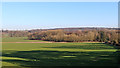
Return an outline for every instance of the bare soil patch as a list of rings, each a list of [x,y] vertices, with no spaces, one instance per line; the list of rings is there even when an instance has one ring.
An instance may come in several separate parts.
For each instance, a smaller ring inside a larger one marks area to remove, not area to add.
[[[46,41],[44,42],[0,42],[1,43],[99,43],[101,42],[93,41],[95,42],[91,41],[93,42],[88,41],[80,42],[56,42],[50,41]],[[102,42],[100,43],[105,43],[103,42]]]

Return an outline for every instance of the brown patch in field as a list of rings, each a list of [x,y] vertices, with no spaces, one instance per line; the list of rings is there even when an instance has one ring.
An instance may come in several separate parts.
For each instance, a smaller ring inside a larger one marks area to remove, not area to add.
[[[0,42],[1,43],[68,43],[66,42]]]
[[[99,42],[0,42],[1,43],[101,43]]]

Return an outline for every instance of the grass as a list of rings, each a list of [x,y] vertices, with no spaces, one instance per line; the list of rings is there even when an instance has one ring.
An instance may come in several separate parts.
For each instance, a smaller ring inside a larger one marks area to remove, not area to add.
[[[3,43],[2,49],[3,57],[2,55],[3,62],[3,66],[19,66],[23,67],[28,66],[118,66],[118,60],[120,51],[119,51],[112,46],[107,45],[102,43],[94,43],[90,42],[92,43]],[[12,41],[17,41],[15,40],[9,40]],[[33,40],[28,40],[31,41]],[[22,38],[21,40],[23,40]]]
[[[92,44],[88,43],[90,44],[86,43],[3,43],[3,47],[2,50],[14,50],[19,51],[23,50],[21,51],[35,50],[52,50],[65,51],[63,50],[68,51],[82,51],[80,50],[86,51],[84,50],[88,51],[86,50],[91,51],[114,51],[118,50],[113,47],[102,43],[97,44],[99,43],[90,43]]]

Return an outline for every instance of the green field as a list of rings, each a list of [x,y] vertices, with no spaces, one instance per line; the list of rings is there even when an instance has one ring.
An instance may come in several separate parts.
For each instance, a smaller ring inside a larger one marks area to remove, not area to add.
[[[2,45],[2,54],[3,66],[19,66],[23,67],[28,66],[117,66],[118,64],[118,53],[117,49],[112,46],[102,43],[94,43],[90,42],[92,43],[3,43]],[[5,37],[3,41],[4,42],[19,42],[23,41],[21,42],[27,41],[22,38],[10,38],[6,40]],[[31,40],[27,40],[28,42],[33,41]],[[35,41],[37,42],[39,40],[34,40]],[[8,40],[11,39],[13,40]]]

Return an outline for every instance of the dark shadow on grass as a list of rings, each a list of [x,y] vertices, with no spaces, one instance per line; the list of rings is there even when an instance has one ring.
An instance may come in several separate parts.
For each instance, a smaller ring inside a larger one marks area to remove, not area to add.
[[[120,46],[113,46],[118,50],[114,53],[116,54],[116,59],[118,60],[119,68],[120,68]]]
[[[101,54],[105,55],[107,54],[111,56],[105,58],[107,58],[115,58],[116,56],[115,55],[113,56],[114,55],[110,52],[111,53],[105,52],[76,52],[60,51],[46,51],[40,50],[36,50],[34,51],[19,51],[13,52],[9,54],[7,54],[3,53],[3,57],[11,57],[15,58],[13,57],[18,58],[29,59],[29,60],[9,59],[5,59],[2,61],[7,62],[8,62],[20,65],[21,66],[115,66],[119,65],[115,63],[117,62],[115,62],[114,59],[113,60],[113,61],[110,60],[101,60],[98,58],[104,58],[99,55],[103,55]],[[89,58],[92,57],[96,57],[92,59]]]
[[[99,49],[97,50],[108,49],[114,49],[114,47],[112,47],[108,48],[106,44],[106,46],[101,45],[103,46],[99,46],[98,44],[98,46],[94,44],[95,45],[86,45],[82,46],[76,45],[67,46],[63,46],[51,47],[43,47],[46,48],[62,48],[63,50],[63,48],[76,49],[89,49],[92,50],[90,49],[94,50]],[[108,46],[109,46],[109,45],[108,44]],[[97,46],[97,47],[96,48],[96,46]]]

